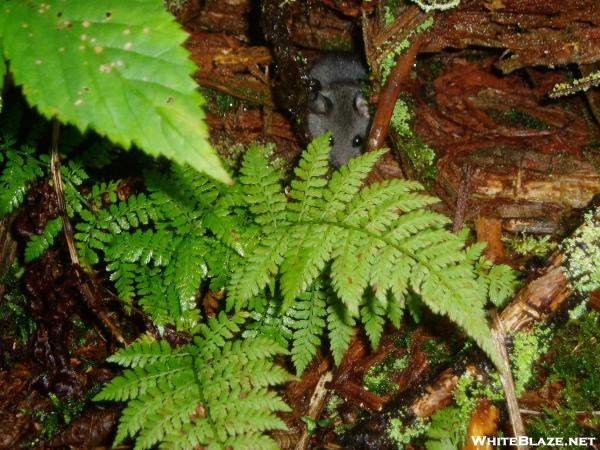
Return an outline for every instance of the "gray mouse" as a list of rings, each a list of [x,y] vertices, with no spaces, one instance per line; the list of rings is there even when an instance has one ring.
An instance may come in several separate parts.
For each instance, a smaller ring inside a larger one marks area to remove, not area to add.
[[[313,88],[308,97],[307,126],[309,133],[313,138],[330,131],[332,150],[330,154],[331,165],[337,168],[347,163],[350,159],[360,155],[367,138],[370,119],[369,105],[362,91],[367,73],[365,65],[355,54],[329,53],[323,56],[314,63],[309,72],[309,77],[316,81]]]

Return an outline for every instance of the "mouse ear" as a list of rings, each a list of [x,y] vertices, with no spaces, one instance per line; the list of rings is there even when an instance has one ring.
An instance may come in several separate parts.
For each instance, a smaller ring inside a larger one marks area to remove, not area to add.
[[[362,116],[366,118],[370,117],[369,109],[369,105],[367,100],[361,92],[359,92],[356,96],[354,102],[354,106],[358,113]]]
[[[310,112],[323,115],[328,114],[332,108],[332,104],[330,99],[325,96],[320,91],[309,94],[308,105]]]

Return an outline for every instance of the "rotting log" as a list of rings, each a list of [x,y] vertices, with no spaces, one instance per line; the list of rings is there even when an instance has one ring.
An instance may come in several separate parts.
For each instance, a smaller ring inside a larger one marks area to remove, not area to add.
[[[471,177],[466,220],[473,220],[479,216],[501,220],[504,231],[563,234],[570,223],[564,219],[574,215],[589,202],[600,189],[600,177],[594,166],[589,160],[570,154],[554,154],[542,153],[526,149],[504,149],[483,150],[461,154],[439,169],[437,193],[450,205],[455,205],[461,181],[461,168],[467,161],[474,169]]]
[[[241,99],[260,105],[273,106],[268,68],[272,61],[269,49],[263,46],[248,46],[239,41],[222,34],[194,32],[185,44],[191,54],[191,58],[196,64],[198,69],[194,76],[199,85],[215,89]]]
[[[446,13],[438,14],[434,25],[428,34],[429,40],[424,44],[422,52],[438,52],[446,48],[465,48],[471,46],[480,46],[504,50],[503,54],[495,66],[505,73],[509,73],[520,68],[543,65],[548,67],[571,64],[588,64],[600,60],[600,9],[596,0],[576,0],[566,2],[562,0],[537,1],[517,0],[503,0],[499,2],[490,2],[482,0],[463,0],[459,7]]]

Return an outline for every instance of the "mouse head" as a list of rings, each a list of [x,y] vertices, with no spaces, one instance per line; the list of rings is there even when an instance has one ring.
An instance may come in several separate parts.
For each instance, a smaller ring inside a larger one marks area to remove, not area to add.
[[[347,163],[350,159],[360,155],[367,138],[370,117],[368,103],[361,90],[361,84],[350,82],[330,84],[324,89],[311,93],[309,100],[308,109],[307,123],[310,134],[314,137],[321,135],[327,132],[331,132],[331,142],[332,150],[330,154],[331,164],[337,168]]]

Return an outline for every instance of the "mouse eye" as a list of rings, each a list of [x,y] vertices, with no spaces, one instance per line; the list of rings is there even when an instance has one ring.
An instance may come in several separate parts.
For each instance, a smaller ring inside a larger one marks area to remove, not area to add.
[[[332,135],[330,135],[329,140],[329,146],[332,147],[333,147],[334,143],[334,139]]]
[[[356,148],[361,147],[362,147],[363,142],[363,138],[359,135],[356,135],[353,140],[352,142],[352,146]]]

